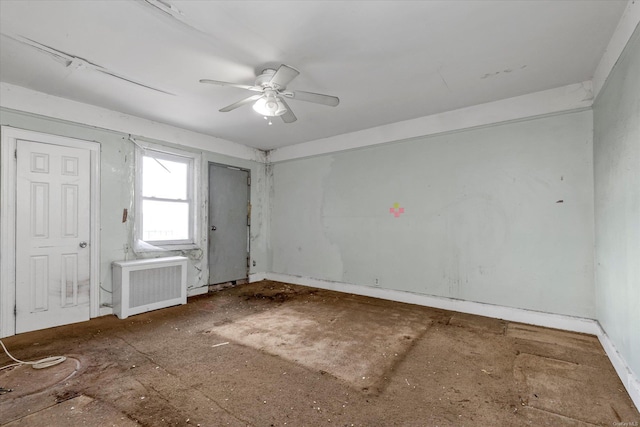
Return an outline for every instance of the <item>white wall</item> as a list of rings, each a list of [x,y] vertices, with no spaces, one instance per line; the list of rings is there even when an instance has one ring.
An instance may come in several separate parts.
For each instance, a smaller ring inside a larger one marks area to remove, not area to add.
[[[595,215],[596,219],[596,283],[597,319],[638,380],[640,372],[640,29],[636,29],[626,48],[599,94],[594,106]]]
[[[546,312],[594,318],[595,313],[593,278],[593,206],[592,111],[582,111],[436,136],[274,164],[271,218],[271,272],[446,297]],[[388,210],[397,202],[406,212],[396,219]]]
[[[185,251],[134,253],[132,249],[133,237],[133,222],[135,215],[133,195],[134,187],[134,147],[125,134],[74,123],[5,109],[0,111],[0,124],[30,130],[98,142],[101,144],[101,185],[100,198],[101,202],[100,265],[101,306],[110,306],[112,283],[111,274],[111,262],[120,260],[162,256],[181,255],[186,256],[190,259],[187,278],[187,284],[190,292],[198,292],[198,287],[205,291],[208,284],[207,245],[205,240],[201,249]],[[256,161],[231,157],[189,146],[189,138],[177,132],[170,135],[173,140],[183,139],[180,149],[201,153],[204,163],[213,162],[249,169],[252,177],[251,199],[252,207],[251,236],[251,259],[257,263],[251,272],[255,270],[264,271],[267,264],[267,227],[264,216],[265,198],[267,191],[267,183],[264,163]],[[201,178],[203,195],[200,208],[201,218],[200,230],[207,230],[206,188],[208,168],[204,165],[201,169]],[[157,140],[147,139],[146,141],[175,147],[179,145]],[[128,222],[122,223],[123,209],[129,210]]]

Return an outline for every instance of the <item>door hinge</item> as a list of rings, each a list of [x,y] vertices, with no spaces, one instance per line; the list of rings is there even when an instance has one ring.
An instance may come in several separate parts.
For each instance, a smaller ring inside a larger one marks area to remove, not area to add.
[[[17,161],[17,149],[15,149],[14,152],[14,157]]]
[[[17,316],[17,304],[14,304],[14,311],[13,309],[14,313],[14,317]]]
[[[249,176],[247,176],[247,185],[250,186],[251,186],[251,177]]]

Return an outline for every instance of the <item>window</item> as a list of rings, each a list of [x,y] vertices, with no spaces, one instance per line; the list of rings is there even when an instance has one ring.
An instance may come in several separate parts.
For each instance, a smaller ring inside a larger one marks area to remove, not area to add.
[[[150,246],[179,249],[192,247],[196,246],[195,231],[197,222],[196,183],[197,156],[190,153],[167,149],[162,151],[148,148],[136,150],[136,168],[137,172],[136,187],[136,238]],[[141,243],[142,250],[149,247]]]

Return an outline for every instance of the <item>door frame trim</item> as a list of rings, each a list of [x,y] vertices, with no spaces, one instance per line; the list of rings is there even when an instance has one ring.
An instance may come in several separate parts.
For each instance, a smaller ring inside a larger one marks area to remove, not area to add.
[[[15,155],[18,140],[22,139],[63,146],[90,150],[90,190],[91,194],[90,211],[90,319],[99,316],[100,292],[100,143],[60,136],[6,126],[0,126],[0,133],[1,138],[0,155],[0,250],[2,254],[0,258],[0,338],[15,335],[15,302],[16,294],[15,290],[16,270],[16,215],[17,162]]]

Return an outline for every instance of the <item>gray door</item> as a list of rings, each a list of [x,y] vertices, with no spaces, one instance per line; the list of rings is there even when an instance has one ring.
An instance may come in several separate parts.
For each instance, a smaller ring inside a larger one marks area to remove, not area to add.
[[[216,284],[248,278],[248,266],[249,242],[248,238],[249,200],[249,172],[245,170],[209,163],[209,172],[209,284]]]

